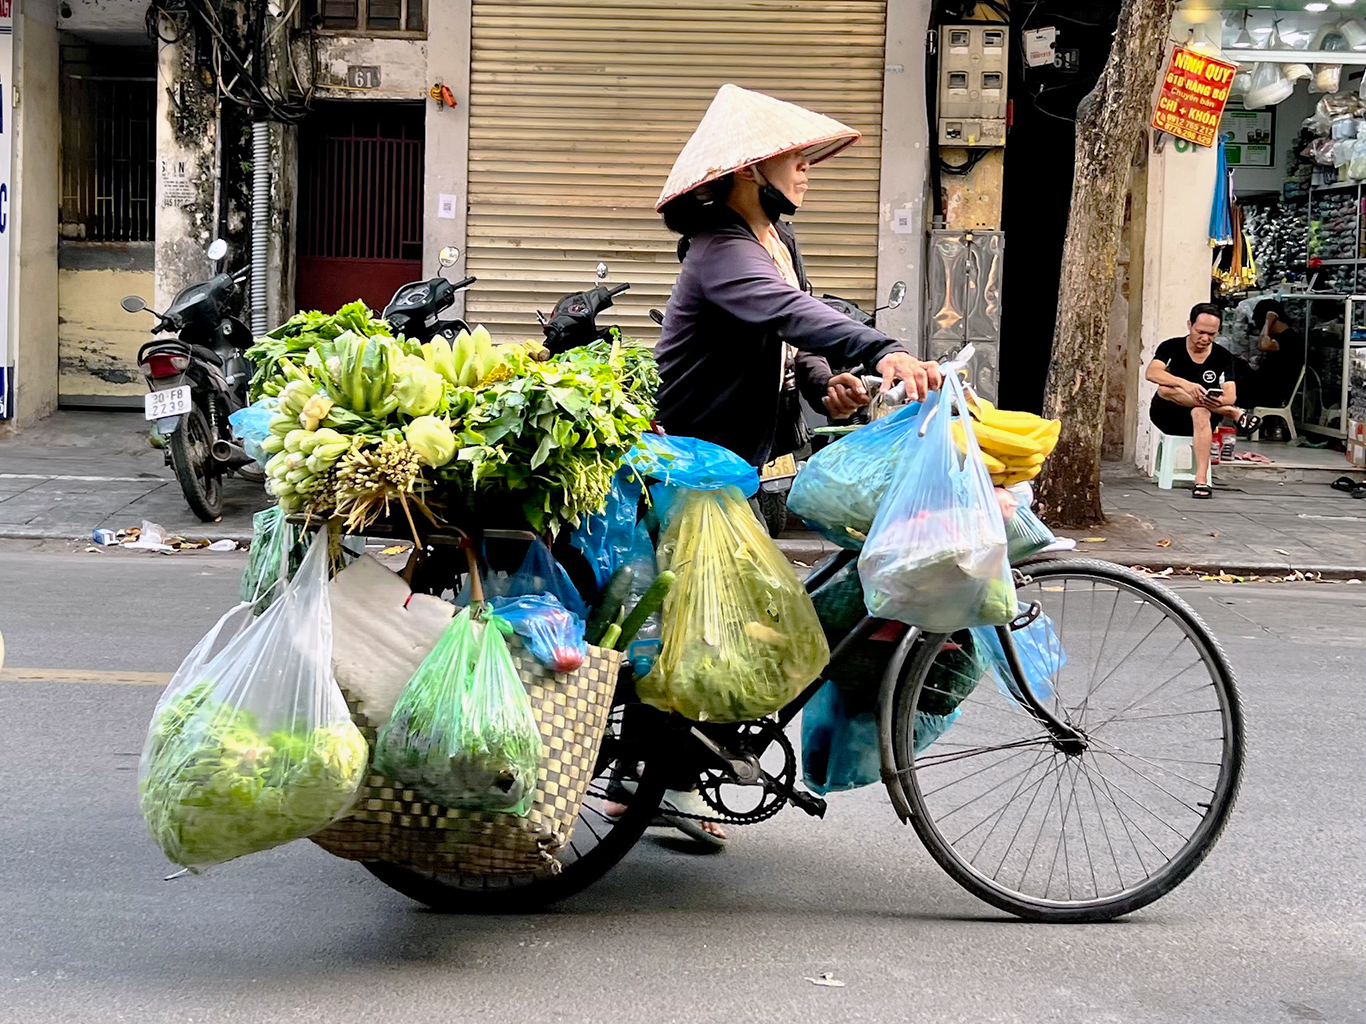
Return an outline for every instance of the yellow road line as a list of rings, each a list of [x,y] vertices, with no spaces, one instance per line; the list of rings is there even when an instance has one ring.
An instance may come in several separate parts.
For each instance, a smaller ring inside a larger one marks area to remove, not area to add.
[[[0,671],[0,683],[64,683],[164,686],[171,680],[171,673],[138,672],[106,670],[31,668],[6,668]]]

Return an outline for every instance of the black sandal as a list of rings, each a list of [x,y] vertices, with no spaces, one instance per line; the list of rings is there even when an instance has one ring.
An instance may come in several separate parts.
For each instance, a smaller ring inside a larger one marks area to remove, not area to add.
[[[1346,476],[1341,476],[1333,481],[1330,486],[1334,489],[1351,494],[1357,486],[1357,482],[1351,478]]]
[[[1198,499],[1208,499],[1212,498],[1212,488],[1207,484],[1194,484],[1192,488],[1192,497]]]
[[[1244,413],[1237,423],[1237,429],[1239,433],[1246,438],[1250,438],[1252,434],[1256,432],[1261,423],[1261,418],[1248,413]]]

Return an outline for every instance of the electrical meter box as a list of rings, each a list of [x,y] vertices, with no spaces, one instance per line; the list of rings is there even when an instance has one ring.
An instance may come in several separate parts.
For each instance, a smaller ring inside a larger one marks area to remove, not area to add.
[[[1006,133],[1009,38],[1007,24],[944,25],[940,28],[939,145],[975,148],[1004,146]]]

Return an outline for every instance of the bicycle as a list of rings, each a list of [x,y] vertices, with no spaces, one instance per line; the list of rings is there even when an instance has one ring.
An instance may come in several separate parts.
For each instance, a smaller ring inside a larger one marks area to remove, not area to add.
[[[1234,675],[1218,642],[1190,606],[1161,585],[1128,569],[1089,559],[1033,560],[1014,567],[1022,615],[996,632],[1007,665],[990,685],[953,635],[931,634],[864,617],[831,643],[831,668],[869,658],[870,644],[889,644],[877,699],[883,784],[902,823],[911,825],[932,856],[956,882],[987,903],[1025,919],[1056,922],[1103,922],[1132,912],[1169,893],[1203,861],[1227,823],[1239,789],[1243,764],[1243,720]],[[638,703],[629,670],[624,670],[589,792],[556,876],[529,879],[421,872],[380,861],[365,862],[371,873],[394,889],[436,910],[465,913],[530,911],[564,899],[594,883],[626,856],[654,819],[668,779],[695,776],[711,814],[698,818],[735,826],[767,820],[790,803],[817,817],[827,802],[799,788],[795,750],[784,732],[823,683],[824,675],[775,716],[732,726],[700,725]],[[458,563],[437,558],[439,536],[414,551],[407,576],[415,591],[457,590]],[[960,698],[950,730],[917,755],[914,714],[924,701]],[[1011,635],[1047,612],[1061,657],[1045,658],[1034,645],[1023,658]],[[842,550],[818,565],[805,582],[812,593],[851,564],[858,553]],[[626,812],[614,818],[603,807],[630,793]]]

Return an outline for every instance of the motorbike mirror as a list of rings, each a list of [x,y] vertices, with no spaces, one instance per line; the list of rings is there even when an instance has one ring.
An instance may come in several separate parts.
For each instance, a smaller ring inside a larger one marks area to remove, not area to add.
[[[440,266],[444,268],[453,266],[459,260],[461,253],[459,248],[451,246],[441,248],[438,254],[438,259]]]
[[[141,297],[134,295],[128,295],[123,298],[120,303],[121,307],[126,311],[130,313],[136,313],[147,309],[147,304]]]
[[[905,281],[898,281],[893,284],[890,291],[887,308],[897,308],[903,303],[906,293],[907,287]]]
[[[609,266],[604,262],[600,262],[596,268],[596,279],[600,281],[606,279],[609,274]]]
[[[656,324],[662,326],[664,322],[664,313],[656,308],[651,308],[648,312],[650,319]]]
[[[229,250],[228,243],[224,240],[220,238],[215,238],[209,245],[207,249],[207,255],[210,260],[215,262],[223,259],[227,255]]]

